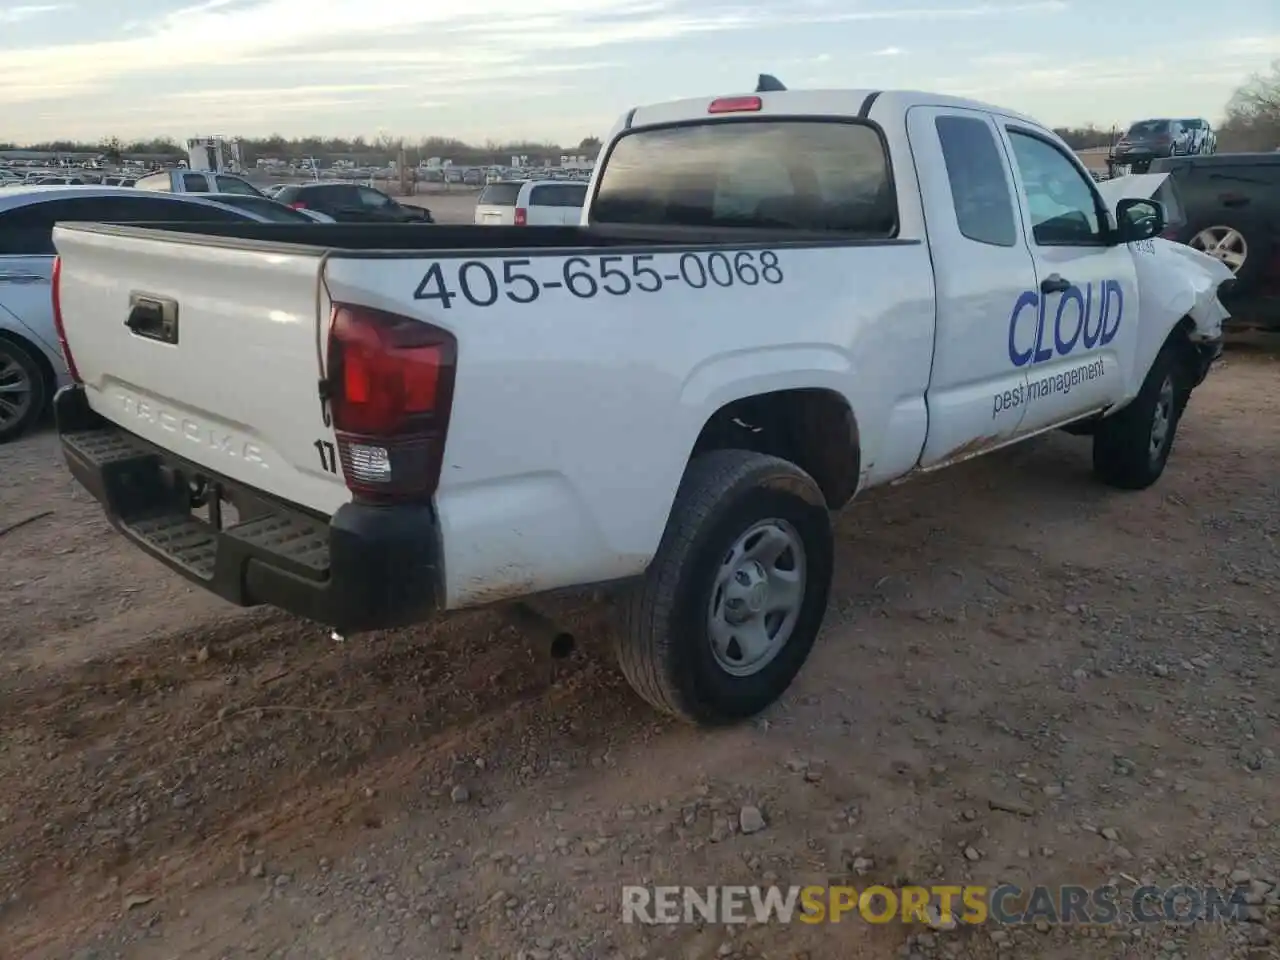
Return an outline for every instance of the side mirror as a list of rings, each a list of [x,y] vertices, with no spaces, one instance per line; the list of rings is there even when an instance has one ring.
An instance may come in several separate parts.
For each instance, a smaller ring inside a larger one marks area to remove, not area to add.
[[[1164,231],[1166,224],[1165,212],[1162,204],[1156,200],[1137,198],[1124,198],[1119,201],[1116,208],[1116,218],[1118,239],[1119,243],[1130,243],[1150,239],[1159,235]]]

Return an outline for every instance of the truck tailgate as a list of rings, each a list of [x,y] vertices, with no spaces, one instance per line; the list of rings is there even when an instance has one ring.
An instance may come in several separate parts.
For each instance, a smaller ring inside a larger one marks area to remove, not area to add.
[[[53,237],[61,260],[58,290],[65,335],[92,409],[141,438],[219,474],[288,501],[329,514],[350,499],[340,474],[327,472],[319,449],[333,438],[320,402],[319,318],[328,314],[329,304],[320,281],[324,255],[319,251],[282,251],[197,241],[155,231],[59,226]]]

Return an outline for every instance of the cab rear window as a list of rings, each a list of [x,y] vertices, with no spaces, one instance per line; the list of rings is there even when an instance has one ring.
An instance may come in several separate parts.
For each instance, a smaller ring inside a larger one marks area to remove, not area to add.
[[[495,206],[515,206],[522,185],[518,183],[495,183],[487,186],[483,189],[477,200],[477,204]]]
[[[870,239],[894,237],[897,227],[897,211],[888,158],[880,134],[870,125],[853,122],[800,120],[740,120],[707,122],[637,131],[621,138],[608,155],[589,219],[594,223],[832,233]]]

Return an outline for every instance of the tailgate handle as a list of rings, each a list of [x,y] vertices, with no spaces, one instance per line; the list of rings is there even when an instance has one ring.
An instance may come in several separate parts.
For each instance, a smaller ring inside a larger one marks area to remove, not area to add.
[[[130,293],[130,311],[124,325],[136,336],[176,345],[179,337],[178,320],[178,304],[176,300],[139,293]]]

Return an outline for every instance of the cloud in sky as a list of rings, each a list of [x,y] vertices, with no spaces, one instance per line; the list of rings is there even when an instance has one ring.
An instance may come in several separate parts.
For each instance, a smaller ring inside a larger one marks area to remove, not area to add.
[[[125,18],[98,3],[7,4],[0,0],[0,135],[23,139],[208,133],[435,133],[472,138],[534,137],[572,139],[606,130],[617,114],[636,104],[691,94],[734,92],[764,72],[778,72],[792,86],[927,88],[994,99],[1053,123],[1124,122],[1138,115],[1218,115],[1233,86],[1280,54],[1273,0],[1236,0],[1229,23],[1197,0],[1140,1],[1120,10],[1108,0],[742,0],[388,0],[132,0]]]
[[[55,12],[62,8],[58,5],[46,4],[44,5],[6,5],[0,6],[0,24],[15,24],[36,17]]]

